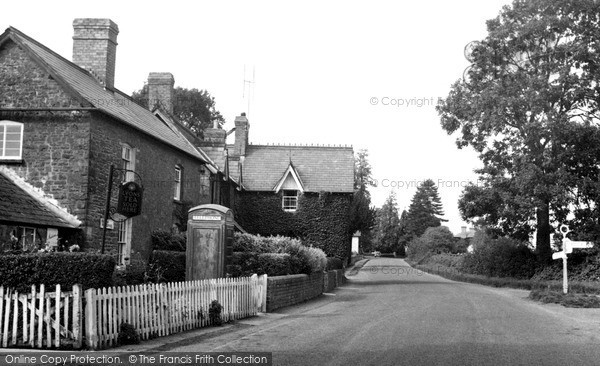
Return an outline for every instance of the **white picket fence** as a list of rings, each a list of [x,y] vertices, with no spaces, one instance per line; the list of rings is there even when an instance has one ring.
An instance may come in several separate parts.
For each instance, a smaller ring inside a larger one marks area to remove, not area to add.
[[[73,287],[73,291],[62,293],[60,285],[56,285],[54,292],[45,292],[45,285],[40,285],[39,290],[33,285],[30,293],[24,294],[0,287],[0,331],[1,347],[28,346],[38,348],[57,348],[68,343],[75,348],[82,348],[82,317],[81,288],[78,284]]]
[[[125,286],[86,290],[84,297],[79,286],[75,286],[71,292],[61,292],[58,285],[53,293],[46,293],[43,284],[38,292],[33,285],[31,294],[19,294],[0,287],[0,336],[2,347],[25,346],[40,348],[57,348],[69,342],[75,348],[81,348],[83,344],[92,349],[101,349],[116,346],[121,324],[126,323],[134,327],[142,340],[210,325],[209,308],[212,301],[217,300],[222,306],[221,318],[225,322],[255,315],[259,312],[266,312],[267,275],[250,277],[213,279],[172,283]]]

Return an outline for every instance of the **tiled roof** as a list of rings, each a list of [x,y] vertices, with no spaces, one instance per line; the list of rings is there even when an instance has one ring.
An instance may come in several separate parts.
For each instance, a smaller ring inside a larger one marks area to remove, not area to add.
[[[349,193],[353,192],[354,174],[354,155],[352,147],[338,146],[258,145],[248,145],[243,163],[243,183],[244,189],[252,191],[272,191],[287,170],[291,161],[299,175],[306,192],[318,192],[323,191],[328,192]],[[230,165],[232,178],[237,181],[238,175],[237,163]]]
[[[109,115],[133,127],[158,139],[175,148],[203,161],[202,155],[195,148],[176,128],[162,121],[151,112],[135,103],[125,94],[116,89],[113,91],[105,89],[92,74],[55,53],[43,45],[14,28],[10,26],[0,38],[0,43],[8,37],[24,48],[39,63],[55,77],[60,84],[67,86],[74,99],[80,100],[83,106],[88,104]]]
[[[35,195],[28,191],[23,185],[16,181],[4,170],[0,170],[0,222],[23,224],[27,226],[35,226],[58,227],[76,228],[80,224],[77,219],[65,212],[61,213],[56,210],[61,210],[48,200],[40,195]]]

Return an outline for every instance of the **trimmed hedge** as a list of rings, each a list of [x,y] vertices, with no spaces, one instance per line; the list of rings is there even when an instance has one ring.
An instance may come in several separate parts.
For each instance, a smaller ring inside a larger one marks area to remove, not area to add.
[[[308,274],[325,270],[327,264],[327,260],[324,252],[318,248],[304,246],[300,240],[281,236],[265,237],[258,235],[236,233],[234,237],[232,262],[228,269],[229,275],[234,277],[251,275],[252,273],[274,275],[297,274]]]
[[[186,252],[170,251],[156,250],[152,252],[151,259],[150,259],[147,272],[152,282],[176,282],[185,281],[186,271]]]
[[[44,284],[48,288],[60,283],[62,291],[70,291],[75,284],[81,284],[84,289],[107,287],[112,286],[113,273],[115,268],[115,261],[113,256],[89,253],[79,253],[60,252],[56,253],[43,253],[12,255],[0,255],[0,285],[11,288],[20,292],[29,292],[32,285]]]
[[[152,232],[151,237],[152,246],[153,250],[169,251],[173,251],[186,252],[186,247],[187,239],[186,234],[174,234],[168,231],[162,230],[156,230]]]
[[[336,257],[327,257],[326,260],[327,260],[326,269],[327,271],[332,270],[343,269],[343,261],[340,259]]]
[[[265,236],[272,235],[281,235],[300,239],[305,245],[320,248],[329,256],[335,256],[341,258],[351,258],[351,246],[350,209],[352,201],[352,194],[312,193],[305,193],[299,197],[299,209],[295,212],[286,212],[281,209],[281,196],[272,193],[256,192],[241,192],[235,203],[236,221],[248,232]]]

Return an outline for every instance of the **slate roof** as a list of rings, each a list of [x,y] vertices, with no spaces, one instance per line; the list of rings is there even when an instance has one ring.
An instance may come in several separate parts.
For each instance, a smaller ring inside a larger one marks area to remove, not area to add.
[[[247,146],[245,158],[243,160],[243,186],[245,190],[254,191],[272,191],[280,180],[291,162],[299,175],[306,192],[321,192],[352,193],[354,189],[354,153],[352,147],[342,146],[316,146],[294,145],[251,145]],[[230,164],[232,179],[238,181],[238,164]]]
[[[9,38],[19,45],[43,68],[77,100],[81,103],[82,107],[93,107],[137,129],[158,139],[167,144],[204,162],[203,156],[198,151],[175,127],[166,122],[162,121],[150,111],[140,106],[131,99],[127,95],[116,89],[112,90],[106,90],[91,73],[59,55],[15,28],[9,27],[0,37],[0,44],[4,43]]]
[[[10,177],[5,171],[0,170],[0,203],[0,222],[23,224],[27,226],[34,226],[57,227],[75,228],[79,226],[80,222],[66,212],[60,213],[60,209],[51,203],[49,199],[45,199],[39,195],[33,195],[23,186]]]

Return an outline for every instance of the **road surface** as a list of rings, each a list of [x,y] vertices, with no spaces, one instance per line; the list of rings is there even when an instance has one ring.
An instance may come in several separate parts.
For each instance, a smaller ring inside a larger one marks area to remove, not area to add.
[[[163,351],[228,352],[273,352],[274,365],[600,365],[600,309],[568,309],[558,305],[542,305],[527,299],[528,292],[523,290],[499,289],[451,281],[413,269],[400,259],[377,258],[371,260],[342,287],[313,301],[266,315],[267,319],[242,321],[231,331],[218,335],[172,345]]]

